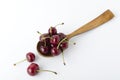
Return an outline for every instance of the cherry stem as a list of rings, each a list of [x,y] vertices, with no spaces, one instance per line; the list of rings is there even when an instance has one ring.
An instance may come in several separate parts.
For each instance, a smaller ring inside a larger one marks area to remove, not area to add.
[[[60,45],[60,44],[68,38],[66,37],[60,41],[57,47],[58,50]]]
[[[44,37],[41,39],[52,38],[50,37]],[[46,41],[43,42],[45,42],[44,46],[46,46]]]
[[[44,37],[41,39],[52,38],[50,37]]]
[[[28,59],[23,59],[25,60],[22,60],[18,62],[17,62],[14,64],[13,65],[15,66],[20,63],[26,61]]]
[[[52,32],[52,25],[50,28],[50,35]]]
[[[76,45],[75,41],[73,44],[74,45]]]
[[[57,72],[49,70],[36,70],[39,72],[49,72],[53,73],[57,75]]]
[[[38,30],[37,33],[41,35],[41,34]]]
[[[55,27],[59,26],[60,25],[64,25],[64,23],[60,23],[60,24],[55,25]]]
[[[62,56],[63,64],[66,65],[64,58],[64,54],[62,50]]]

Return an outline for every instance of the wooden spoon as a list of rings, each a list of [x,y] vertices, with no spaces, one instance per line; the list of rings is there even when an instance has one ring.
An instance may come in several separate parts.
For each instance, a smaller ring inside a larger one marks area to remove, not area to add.
[[[69,39],[77,35],[85,32],[93,29],[107,22],[113,18],[114,16],[114,15],[110,10],[106,10],[106,11],[94,19],[88,23],[79,28],[73,32],[67,35],[68,40]]]
[[[88,23],[79,28],[73,32],[67,35],[65,39],[64,37],[64,41],[66,39],[68,39],[68,40],[77,35],[85,32],[95,28],[105,23],[110,20],[114,17],[114,14],[109,10],[107,10],[99,16]],[[52,56],[51,53],[50,53],[46,55],[45,55],[40,52],[40,45],[41,45],[39,41],[37,44],[37,51],[42,55],[46,57],[51,57]]]

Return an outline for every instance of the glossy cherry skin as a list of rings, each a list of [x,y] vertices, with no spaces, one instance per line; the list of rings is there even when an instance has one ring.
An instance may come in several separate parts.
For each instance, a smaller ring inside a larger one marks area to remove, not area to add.
[[[40,40],[39,42],[40,46],[44,46],[45,44],[44,40]]]
[[[46,54],[49,52],[49,47],[45,46],[41,46],[40,49],[41,53]]]
[[[49,35],[52,35],[50,36],[57,34],[57,29],[54,27],[50,27],[48,31]]]
[[[60,46],[62,49],[63,50],[67,49],[68,47],[68,42],[62,42],[60,45]]]
[[[64,39],[66,36],[64,33],[58,33],[58,34],[60,38],[60,40]]]
[[[60,40],[60,39],[59,35],[53,35],[51,38],[50,43],[53,44],[58,44]]]
[[[36,75],[39,71],[38,72],[39,68],[39,65],[35,63],[31,63],[28,67],[27,69],[27,73],[32,76]]]
[[[39,39],[40,40],[42,40],[48,37],[50,37],[48,33],[44,33],[43,35],[42,33]]]
[[[30,52],[26,54],[26,58],[28,62],[33,62],[35,59],[35,54],[31,52]]]
[[[57,47],[53,47],[51,50],[51,54],[54,56],[56,56],[60,54],[61,52],[61,50],[56,48]]]
[[[48,50],[48,51],[45,51],[45,53],[43,53],[44,52],[44,48],[43,47],[44,47],[44,45],[41,45],[41,42],[40,41],[37,43],[37,50],[41,55],[48,57],[53,55],[51,55],[50,50],[51,48],[50,46],[47,46],[47,49],[45,49],[45,50]],[[41,49],[41,46],[43,49]],[[47,53],[48,52],[48,53]]]
[[[51,48],[56,47],[59,45],[57,44],[50,44]]]

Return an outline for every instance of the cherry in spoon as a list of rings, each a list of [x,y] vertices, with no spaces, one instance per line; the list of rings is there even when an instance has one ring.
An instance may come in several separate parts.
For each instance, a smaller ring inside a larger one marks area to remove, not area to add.
[[[95,28],[107,22],[113,18],[114,16],[114,15],[110,10],[106,10],[106,11],[91,21],[84,25],[78,29],[67,35],[66,35],[63,33],[58,33],[56,27],[50,27],[47,34],[47,38],[46,35],[45,37],[43,33],[41,36],[44,37],[40,39],[37,44],[37,51],[42,55],[46,57],[50,57],[57,56],[61,53],[63,53],[63,51],[69,47],[68,42],[71,38],[82,33],[86,32]],[[48,49],[47,53],[45,49],[45,53],[46,52],[44,55],[44,51],[41,50],[41,46],[47,47],[48,48],[47,51]],[[43,42],[49,44],[47,45],[42,45],[41,42],[42,40]],[[49,40],[47,43],[46,39],[49,38]],[[64,54],[63,57],[64,59]],[[64,63],[64,60],[63,61]]]

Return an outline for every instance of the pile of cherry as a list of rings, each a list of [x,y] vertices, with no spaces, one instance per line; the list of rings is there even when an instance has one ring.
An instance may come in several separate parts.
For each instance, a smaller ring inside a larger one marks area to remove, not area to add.
[[[68,48],[68,41],[65,34],[63,33],[57,33],[57,29],[56,28],[57,24],[55,27],[50,27],[48,31],[48,33],[41,34],[40,39],[39,37],[39,41],[37,47],[38,52],[44,56],[57,56],[58,55],[66,49]],[[62,25],[65,23],[62,23],[58,25]]]
[[[60,23],[62,24],[59,24],[54,27],[50,27],[48,31],[48,33],[41,34],[38,30],[38,32],[40,35],[40,37],[37,45],[37,49],[40,54],[44,56],[56,56],[60,54],[61,53],[62,53],[62,57],[64,65],[65,65],[63,51],[68,48],[68,41],[66,35],[63,33],[57,33],[57,31],[56,26],[61,25],[65,24],[64,23]],[[34,61],[35,61],[35,54],[31,52],[28,52],[26,55],[26,59],[20,61],[14,64],[15,67],[16,65],[17,64],[27,60],[29,62],[31,62],[31,64],[29,65],[27,69],[27,73],[32,76],[36,75],[37,73],[45,71],[55,73],[53,74],[57,74],[57,72],[49,70],[40,70],[40,68],[38,64],[34,63],[32,63]]]

